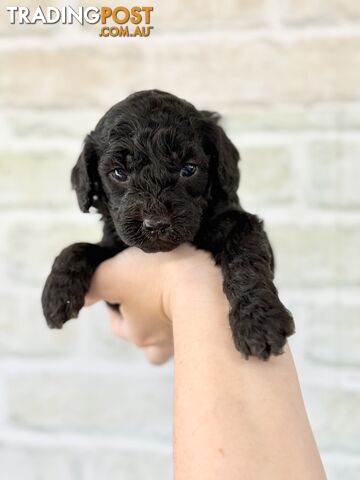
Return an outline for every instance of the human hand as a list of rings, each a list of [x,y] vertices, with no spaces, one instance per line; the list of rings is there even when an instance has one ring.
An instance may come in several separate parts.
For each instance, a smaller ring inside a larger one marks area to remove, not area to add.
[[[211,278],[215,276],[219,280],[221,276],[209,253],[196,249],[189,245],[182,245],[173,251],[164,253],[147,254],[137,248],[129,248],[99,266],[93,277],[91,285],[86,297],[85,305],[90,305],[100,300],[121,305],[119,312],[108,307],[107,311],[113,333],[123,339],[131,342],[141,348],[149,361],[154,364],[161,364],[167,361],[173,354],[172,311],[174,305],[180,298],[187,302],[191,285],[196,282],[196,289],[201,290],[202,284],[206,287],[211,285]]]
[[[100,265],[94,275],[86,300],[88,305],[99,300],[121,305],[121,314],[109,312],[114,333],[144,349],[148,359],[153,363],[164,363],[171,355],[175,343],[174,382],[174,471],[177,479],[214,478],[240,478],[250,473],[251,478],[297,478],[326,479],[307,420],[293,362],[288,347],[282,356],[272,357],[266,364],[254,356],[245,361],[235,349],[229,326],[229,304],[222,290],[223,279],[219,268],[215,266],[211,255],[188,245],[183,245],[172,251],[165,253],[147,254],[136,248],[130,248]],[[195,459],[193,451],[199,452]],[[194,429],[194,417],[197,421]]]

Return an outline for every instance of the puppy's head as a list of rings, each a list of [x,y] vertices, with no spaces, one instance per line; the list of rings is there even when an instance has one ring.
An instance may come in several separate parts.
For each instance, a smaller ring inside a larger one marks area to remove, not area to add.
[[[191,104],[165,92],[151,90],[133,94],[108,111],[85,141],[84,148],[72,173],[72,182],[77,194],[80,207],[84,212],[94,205],[101,213],[111,216],[116,231],[125,244],[138,247],[148,252],[171,250],[182,243],[192,241],[199,229],[206,209],[215,209],[218,204],[236,204],[239,175],[237,164],[239,157],[238,152],[217,123],[217,116],[208,112],[197,111]]]

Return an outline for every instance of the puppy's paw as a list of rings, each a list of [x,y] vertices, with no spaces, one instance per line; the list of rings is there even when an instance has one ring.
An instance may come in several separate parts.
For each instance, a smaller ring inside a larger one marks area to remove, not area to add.
[[[49,327],[58,329],[62,328],[63,324],[69,320],[78,316],[80,310],[83,306],[86,292],[88,286],[78,277],[71,273],[56,272],[52,272],[47,279],[42,295],[42,304],[43,312]]]
[[[237,349],[247,358],[253,356],[266,360],[272,355],[278,355],[282,353],[287,337],[293,334],[295,330],[293,319],[290,313],[280,301],[276,295],[265,290],[259,290],[252,293],[250,297],[242,297],[233,307],[230,313],[230,321],[234,342]]]

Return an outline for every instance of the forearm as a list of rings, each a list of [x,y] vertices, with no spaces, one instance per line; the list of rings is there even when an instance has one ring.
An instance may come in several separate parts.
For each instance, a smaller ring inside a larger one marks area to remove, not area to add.
[[[224,296],[215,281],[213,291],[204,293],[189,284],[173,303],[172,317],[173,321],[175,352],[174,435],[174,458],[175,480],[190,480],[202,478],[209,480],[223,478],[230,480],[243,478],[260,480],[265,479],[323,479],[325,476],[305,411],[295,369],[289,348],[282,355],[265,362],[252,358],[245,361],[234,348],[228,323],[228,307]]]
[[[139,346],[163,344],[164,334],[172,348],[171,324],[173,328],[175,355],[174,434],[174,460],[175,480],[239,480],[284,480],[321,480],[325,477],[304,409],[295,369],[288,349],[279,357],[272,357],[266,362],[251,358],[246,361],[234,347],[228,322],[229,304],[222,290],[222,275],[208,253],[184,245],[171,252],[162,254],[146,254],[136,249],[128,249],[113,259],[102,263],[95,273],[88,296],[93,302],[99,299],[121,304],[124,321],[127,331],[126,338]]]

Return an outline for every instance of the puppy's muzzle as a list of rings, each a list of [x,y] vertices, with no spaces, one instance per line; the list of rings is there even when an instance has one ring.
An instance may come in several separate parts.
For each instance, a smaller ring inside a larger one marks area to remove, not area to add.
[[[143,229],[149,234],[164,234],[170,228],[171,224],[169,219],[165,217],[148,217],[143,220]]]

